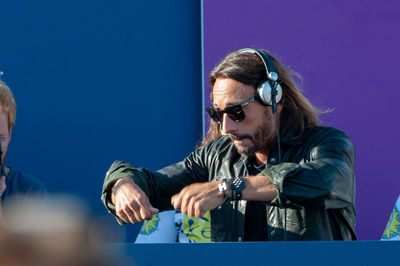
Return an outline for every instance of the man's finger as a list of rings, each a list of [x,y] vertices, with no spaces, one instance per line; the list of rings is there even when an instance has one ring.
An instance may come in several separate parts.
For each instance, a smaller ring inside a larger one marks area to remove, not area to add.
[[[190,216],[194,216],[195,214],[194,206],[195,202],[195,199],[192,197],[188,203],[187,206],[187,215]]]
[[[153,215],[159,212],[159,210],[153,207],[147,197],[146,198],[146,203],[140,210],[141,215],[143,219],[148,220],[152,219]]]
[[[159,209],[152,207],[151,208],[151,212],[154,214],[152,215],[159,213]]]
[[[123,222],[128,223],[130,222],[128,217],[126,215],[123,210],[119,209],[121,210],[117,210],[116,213],[117,215]]]
[[[180,209],[181,207],[181,201],[180,196],[181,198],[181,193],[180,193],[173,195],[171,199],[171,205],[172,205],[174,209]]]
[[[188,209],[188,205],[190,200],[187,195],[183,195],[180,199],[180,208],[182,213],[187,214]]]
[[[141,208],[140,211],[140,215],[142,219],[147,220],[151,220],[153,216],[153,214],[150,210],[150,209],[145,208]]]
[[[135,211],[134,205],[133,203],[127,204],[129,203],[122,204],[123,207],[120,207],[121,210],[127,218],[128,219],[128,223],[135,223],[140,222],[140,219],[137,219],[136,215],[134,213],[138,211]]]
[[[127,208],[126,212],[130,215],[128,215],[130,219],[131,220],[137,222],[141,222],[145,219],[142,218],[141,211],[142,206],[138,206],[136,203],[132,202],[131,201],[128,205],[127,203]]]
[[[130,218],[134,221],[136,222],[134,223],[139,223],[144,221],[146,219],[143,219],[142,214],[141,216],[140,212],[134,212],[132,217]]]
[[[205,211],[202,210],[201,205],[201,201],[199,201],[195,203],[193,209],[194,207],[194,215],[198,218],[203,216],[205,212]]]

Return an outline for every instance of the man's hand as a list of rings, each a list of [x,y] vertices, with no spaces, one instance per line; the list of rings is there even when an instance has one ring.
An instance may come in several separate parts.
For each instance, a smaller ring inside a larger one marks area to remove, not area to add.
[[[219,182],[206,182],[204,183],[195,183],[187,186],[182,189],[180,193],[176,194],[171,198],[171,202],[172,206],[176,209],[181,209],[181,212],[190,216],[195,216],[198,218],[203,216],[205,212],[217,208],[223,201],[223,194],[219,191],[218,186]]]
[[[152,219],[153,215],[160,211],[151,205],[149,200],[145,193],[136,185],[132,179],[128,177],[125,177],[118,180],[117,181],[112,189],[111,200],[115,205],[116,211],[117,216],[122,220],[127,223],[136,223]]]
[[[6,178],[5,176],[1,176],[0,181],[0,198],[4,192],[6,188],[5,178]],[[1,200],[0,202],[0,225],[4,224],[4,219],[3,214]]]
[[[2,176],[0,179],[0,195],[1,197],[4,192],[6,188],[5,180],[5,176]]]

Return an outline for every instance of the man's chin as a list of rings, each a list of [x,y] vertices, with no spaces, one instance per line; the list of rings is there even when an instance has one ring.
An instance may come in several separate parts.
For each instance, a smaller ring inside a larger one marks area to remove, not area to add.
[[[247,138],[243,139],[233,140],[233,141],[235,145],[238,149],[245,149],[252,145],[251,141],[248,139]]]
[[[240,154],[247,156],[253,156],[257,149],[254,147],[253,143],[245,143],[247,142],[251,142],[247,139],[243,139],[245,140],[235,140],[234,143],[236,148]]]

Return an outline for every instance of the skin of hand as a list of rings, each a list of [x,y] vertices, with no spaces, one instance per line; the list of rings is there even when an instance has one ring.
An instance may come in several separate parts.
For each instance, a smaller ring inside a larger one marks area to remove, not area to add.
[[[0,179],[0,195],[1,197],[4,192],[6,188],[5,180],[5,176],[2,176]]]
[[[6,188],[5,180],[5,176],[2,176],[0,179],[0,198],[4,192]],[[0,202],[0,225],[4,224],[4,219],[3,214],[1,200]]]
[[[221,181],[215,182],[195,183],[185,187],[178,193],[171,197],[171,203],[175,210],[176,209],[181,209],[181,212],[190,216],[202,217],[207,211],[214,209],[220,205],[224,201],[223,193],[218,190],[218,185]]]
[[[141,222],[145,220],[151,220],[153,215],[158,213],[160,211],[151,205],[149,200],[145,193],[136,185],[132,179],[128,177],[124,177],[116,181],[115,185],[113,187],[111,195],[111,200],[114,204],[116,209],[116,213],[119,218],[123,221],[127,223],[136,223]]]

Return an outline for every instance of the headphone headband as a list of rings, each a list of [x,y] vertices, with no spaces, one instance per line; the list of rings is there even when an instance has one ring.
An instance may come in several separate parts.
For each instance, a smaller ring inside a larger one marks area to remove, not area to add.
[[[277,81],[277,78],[276,71],[271,61],[269,56],[263,51],[258,49],[249,48],[246,48],[238,50],[238,53],[250,53],[257,54],[261,59],[265,67],[266,73],[266,79],[270,79],[273,81]],[[271,74],[271,73],[275,73],[276,74]]]

